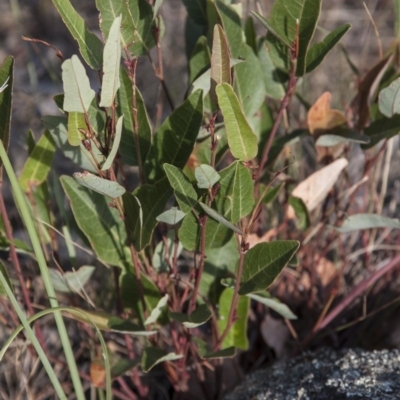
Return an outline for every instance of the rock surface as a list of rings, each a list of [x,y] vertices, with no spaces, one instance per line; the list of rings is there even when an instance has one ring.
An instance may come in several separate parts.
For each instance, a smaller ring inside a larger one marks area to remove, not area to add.
[[[338,351],[324,348],[314,352],[308,352],[296,358],[284,362],[280,362],[267,369],[258,371],[250,375],[228,396],[223,400],[333,400],[350,399],[355,400],[368,399],[375,400],[400,399],[400,350],[388,350],[368,352],[360,349],[346,349]]]

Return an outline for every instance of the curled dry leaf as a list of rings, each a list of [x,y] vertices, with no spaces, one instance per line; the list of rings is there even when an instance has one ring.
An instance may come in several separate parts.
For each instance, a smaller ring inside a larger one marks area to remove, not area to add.
[[[291,195],[302,199],[308,210],[310,212],[317,208],[324,200],[337,181],[343,169],[347,167],[348,162],[345,158],[341,158],[314,173],[303,181],[292,191]],[[287,218],[291,219],[295,217],[295,213],[292,207],[289,205],[287,213]]]
[[[310,133],[314,136],[315,142],[322,134],[331,134],[340,128],[347,126],[347,121],[345,116],[341,111],[330,108],[331,94],[330,92],[324,92],[317,100],[310,109],[307,116],[307,122]],[[316,146],[319,161],[328,156],[335,158],[337,158],[343,150],[344,144],[342,143],[329,148],[326,147]]]
[[[318,274],[321,284],[325,287],[329,285],[336,276],[338,271],[338,269],[335,264],[331,261],[323,257],[319,258],[321,257],[316,256],[315,258],[319,260],[318,261],[315,268],[317,274]]]

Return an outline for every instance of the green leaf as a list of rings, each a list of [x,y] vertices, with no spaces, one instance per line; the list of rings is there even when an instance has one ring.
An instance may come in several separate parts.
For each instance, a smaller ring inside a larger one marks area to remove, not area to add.
[[[28,158],[24,166],[18,181],[24,192],[28,191],[31,186],[37,186],[45,181],[50,171],[56,147],[53,139],[49,131],[47,129],[41,137],[35,146],[32,152]]]
[[[120,150],[122,162],[129,165],[143,165],[149,152],[152,138],[152,131],[144,102],[138,88],[136,88],[136,103],[138,127],[138,136],[140,160],[138,160],[134,137],[135,133],[134,111],[132,106],[134,102],[133,95],[133,85],[126,71],[121,66],[120,74],[121,86],[117,94],[118,102],[118,110],[120,115],[124,115],[124,121],[123,125]]]
[[[175,207],[172,207],[171,209],[164,212],[155,218],[158,222],[162,222],[171,225],[175,225],[178,223],[185,217],[186,213],[182,212],[182,211]]]
[[[309,49],[306,56],[306,73],[308,73],[315,69],[324,59],[327,55],[332,49],[341,39],[347,32],[351,28],[351,24],[344,24],[328,34],[323,40],[322,42],[312,45]]]
[[[95,92],[90,86],[89,78],[87,77],[85,69],[78,57],[74,55],[69,59],[65,60],[62,65],[62,76],[64,92],[64,102],[63,109],[68,112],[77,112],[86,113],[88,110],[91,103],[95,96]]]
[[[198,221],[191,211],[184,218],[178,233],[180,241],[185,249],[192,251],[199,249],[200,243],[201,230]],[[232,231],[225,226],[213,219],[209,219],[206,228],[206,249],[217,248],[222,246],[229,241],[232,235]]]
[[[109,31],[106,43],[104,47],[104,53],[103,60],[104,58],[103,74],[101,94],[100,107],[110,107],[113,105],[116,94],[120,86],[120,79],[119,75],[121,55],[121,43],[120,39],[121,15],[114,19],[114,20]]]
[[[45,126],[50,132],[57,147],[61,150],[65,157],[70,159],[82,169],[92,172],[97,172],[97,170],[91,162],[92,158],[91,154],[86,150],[82,144],[78,147],[71,146],[68,142],[67,122],[67,118],[54,116],[43,116],[42,120]],[[97,157],[98,162],[101,164],[104,158],[94,145],[92,145],[93,151]]]
[[[58,94],[53,96],[53,99],[57,107],[61,113],[65,114],[65,112],[63,108],[64,98],[64,94],[62,93],[63,94]]]
[[[178,168],[172,165],[168,164],[164,164],[164,169],[168,179],[171,186],[174,190],[174,194],[179,205],[182,211],[186,213],[190,213],[192,209],[196,206],[197,202],[197,194],[195,190],[186,175]]]
[[[236,348],[234,347],[227,347],[227,348],[213,352],[212,351],[204,354],[200,356],[204,359],[216,359],[229,358],[233,358],[236,354]]]
[[[203,109],[202,92],[196,91],[190,95],[184,103],[173,111],[173,112],[164,122],[158,130],[154,138],[154,142],[146,163],[147,176],[149,181],[156,181],[164,176],[163,164],[168,163],[180,168],[184,167],[192,151],[199,131],[201,126]]]
[[[63,273],[57,269],[49,269],[50,276],[55,290],[59,292],[66,293],[80,293],[84,285],[88,282],[94,271],[96,267],[90,266],[83,266],[78,269],[79,270],[66,272]]]
[[[298,249],[300,245],[298,241],[276,241],[267,243],[259,243],[248,251],[245,255],[243,267],[243,272],[240,285],[239,294],[243,295],[264,290],[271,286],[275,279],[279,276],[283,269],[294,255]]]
[[[161,298],[157,305],[151,312],[151,313],[144,323],[144,325],[147,325],[152,324],[157,322],[157,320],[160,316],[163,310],[167,305],[169,296],[167,294]]]
[[[242,235],[244,235],[244,233],[237,227],[227,220],[215,210],[205,204],[201,202],[199,202],[200,207],[211,217],[233,231]]]
[[[382,90],[379,94],[379,109],[381,113],[385,116],[389,118],[396,114],[400,114],[400,78],[395,79],[389,86]]]
[[[120,284],[121,288],[121,298],[125,309],[134,311],[135,317],[139,318],[142,324],[145,320],[140,292],[136,277],[132,272],[128,271],[122,275]],[[145,304],[147,312],[150,312],[157,307],[161,298],[158,288],[152,280],[141,273],[141,283],[143,290]],[[162,314],[158,319],[158,323],[162,323]]]
[[[321,8],[321,0],[277,0],[274,3],[268,19],[269,24],[273,30],[283,41],[289,49],[296,39],[296,35],[298,31],[298,52],[296,74],[298,76],[303,76],[306,71],[306,58],[310,42],[314,34]]]
[[[197,306],[197,307],[190,315],[182,313],[170,312],[170,317],[175,320],[183,324],[187,328],[195,328],[204,324],[210,319],[212,315],[207,305],[206,304],[202,304]]]
[[[379,142],[384,139],[389,139],[392,137],[397,135],[400,131],[400,115],[395,114],[392,118],[387,118],[383,117],[378,119],[370,124],[363,132],[370,138],[370,142],[367,144],[363,144],[361,148],[366,149],[373,147]]]
[[[13,71],[14,69],[14,58],[11,56],[7,56],[0,67],[0,116],[1,114],[0,123],[0,139],[3,143],[6,150],[8,149],[10,138],[11,110],[12,110],[12,95],[14,75]],[[2,163],[1,158],[0,160],[0,166]]]
[[[210,94],[213,101],[216,103],[217,99],[215,91],[218,84],[223,83],[231,84],[231,73],[230,56],[228,44],[226,36],[224,31],[222,27],[218,24],[214,26],[213,40],[211,60],[211,90]]]
[[[259,292],[257,293],[247,294],[246,296],[268,307],[287,319],[293,320],[297,319],[296,315],[292,313],[288,306],[282,303],[278,299],[271,297],[270,293],[264,292]]]
[[[336,230],[341,233],[345,233],[358,230],[372,229],[379,228],[400,229],[400,220],[386,217],[376,214],[357,214],[349,216],[345,219],[341,227],[332,227]]]
[[[193,21],[195,23],[198,25],[207,25],[208,21],[207,14],[207,9],[206,0],[182,0],[183,3],[186,8],[188,15]]]
[[[141,365],[143,372],[147,373],[156,365],[165,361],[171,361],[179,359],[183,357],[183,355],[179,355],[174,353],[167,353],[163,350],[155,347],[146,347],[143,353]]]
[[[251,172],[239,162],[236,161],[220,172],[220,188],[215,200],[216,202],[217,210],[225,217],[233,223],[239,222],[242,218],[246,216],[253,210],[254,204],[254,200],[253,191],[254,187]]]
[[[112,198],[117,198],[121,196],[126,192],[125,188],[121,186],[118,182],[105,179],[87,172],[82,173],[78,172],[73,174],[74,179],[81,185],[103,195],[108,196]]]
[[[3,275],[7,282],[8,286],[12,289],[13,289],[13,285],[12,285],[8,274],[3,262],[0,261],[0,273]],[[4,297],[7,296],[7,293],[4,287],[0,281],[0,296]]]
[[[315,143],[316,146],[329,147],[335,146],[341,143],[351,142],[352,143],[369,144],[370,138],[366,135],[361,134],[355,131],[349,129],[345,129],[342,133],[340,129],[337,134],[324,134],[319,137]]]
[[[153,12],[152,6],[145,0],[129,0],[129,2],[122,0],[96,0],[96,5],[100,13],[100,26],[105,37],[109,37],[109,32],[114,21],[118,16],[122,15],[121,30],[121,42],[123,49],[130,52],[135,56],[146,55],[155,44],[153,32],[154,27]]]
[[[68,112],[68,143],[72,146],[79,146],[84,138],[85,139],[84,135],[78,130],[81,129],[87,130],[84,113],[79,112]]]
[[[198,78],[194,80],[190,88],[190,93],[193,93],[198,90],[201,90],[203,94],[203,100],[210,99],[207,97],[210,91],[211,87],[211,83],[210,79],[211,75],[211,70],[209,67],[205,72],[201,74]],[[204,107],[207,112],[206,104],[204,104]]]
[[[266,95],[269,97],[280,100],[284,97],[285,93],[285,89],[283,83],[284,79],[280,76],[278,71],[271,58],[269,46],[265,40],[260,40],[258,47],[258,55],[262,68],[265,88],[266,90]]]
[[[251,47],[246,44],[244,40],[244,34],[240,17],[232,7],[221,2],[217,1],[216,3],[223,27],[228,40],[231,56],[235,59],[240,59],[246,61],[235,66],[234,71],[235,80],[234,87],[238,97],[243,108],[244,114],[249,117],[255,114],[259,109],[264,100],[266,94],[263,82],[260,78],[263,74],[260,61]]]
[[[156,17],[163,2],[163,0],[155,0],[153,7],[153,10],[154,18]]]
[[[278,33],[276,32],[268,21],[268,20],[263,17],[262,15],[257,12],[251,11],[251,12],[261,23],[268,32],[269,33],[271,34],[283,44],[287,47],[289,47],[286,43],[284,39],[280,37]]]
[[[245,27],[244,32],[245,30],[245,36],[247,45],[251,48],[252,48],[253,52],[257,55],[258,51],[257,46],[257,42],[255,29],[254,22],[253,18],[250,15],[246,20]]]
[[[83,187],[72,178],[63,175],[60,179],[65,192],[70,201],[72,211],[78,226],[86,236],[90,242],[94,251],[102,261],[117,266],[124,262],[126,258],[125,252],[126,232],[124,224],[117,210],[108,205],[107,200],[104,196]]]
[[[154,229],[157,224],[156,218],[164,209],[166,204],[172,193],[171,189],[166,178],[165,178],[152,185],[143,185],[137,188],[132,194],[127,192],[123,197],[124,206],[126,217],[126,221],[130,234],[132,240],[136,250],[140,251],[150,244]]]
[[[280,190],[284,185],[284,183],[280,183],[282,184],[275,186],[277,187],[271,187],[267,189],[264,196],[263,197],[262,201],[264,204],[268,204],[274,201],[278,194]],[[260,184],[260,192],[262,192],[264,191]]]
[[[73,37],[78,43],[81,55],[89,66],[93,69],[100,70],[103,64],[103,44],[99,38],[87,28],[86,24],[82,17],[77,13],[69,1],[61,0],[52,0],[63,21]]]
[[[288,202],[293,208],[297,217],[297,225],[299,229],[304,231],[305,230],[310,226],[310,222],[308,210],[302,199],[294,196],[290,196]]]
[[[122,134],[123,120],[123,116],[122,116],[118,118],[115,128],[115,134],[110,153],[109,154],[101,169],[102,171],[106,171],[107,170],[111,167],[114,160],[120,147],[121,138]]]
[[[129,334],[139,336],[150,336],[158,332],[156,331],[148,331],[144,329],[139,325],[129,320],[125,320],[119,317],[113,316],[107,321],[107,325],[111,331],[122,334]]]
[[[201,165],[195,168],[195,175],[197,182],[197,184],[198,188],[203,189],[211,189],[220,179],[220,175],[216,172],[214,168],[209,165],[205,164],[201,164]]]
[[[238,99],[230,85],[224,83],[218,85],[216,89],[219,105],[224,118],[229,147],[233,156],[242,161],[247,161],[251,160],[257,156],[258,149],[257,142],[257,138],[246,119],[240,106]]]
[[[196,43],[190,58],[189,63],[189,82],[191,83],[203,73],[210,67],[210,54],[207,43],[207,39],[205,36],[201,36]]]
[[[250,302],[249,298],[242,296],[239,298],[236,316],[237,316],[237,320],[232,326],[228,334],[222,344],[222,348],[225,349],[232,346],[244,350],[248,350],[247,329],[247,325],[248,313]],[[228,318],[234,292],[231,288],[226,288],[221,295],[219,303],[219,315],[218,326],[221,333],[225,330],[228,322]]]

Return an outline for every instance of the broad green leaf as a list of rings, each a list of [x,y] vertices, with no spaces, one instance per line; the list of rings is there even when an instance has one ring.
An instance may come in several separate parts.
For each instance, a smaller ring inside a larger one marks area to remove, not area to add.
[[[231,84],[231,73],[230,56],[228,44],[226,36],[224,31],[222,27],[218,24],[214,26],[213,40],[211,60],[211,90],[210,94],[213,101],[216,103],[217,99],[215,91],[218,84],[223,83]]]
[[[245,61],[234,66],[234,87],[237,95],[243,108],[244,114],[249,117],[255,114],[259,109],[264,100],[266,94],[263,82],[260,78],[263,74],[260,61],[251,47],[246,44],[240,16],[237,13],[232,7],[217,0],[216,4],[229,45],[231,56],[235,59],[240,59]]]
[[[50,171],[54,155],[56,149],[54,141],[49,131],[45,129],[45,131],[35,146],[32,152],[26,162],[19,178],[19,183],[24,192],[29,190],[31,186],[37,186],[45,181]]]
[[[273,297],[266,292],[259,292],[257,293],[247,294],[246,296],[258,302],[263,304],[273,310],[279,314],[283,317],[292,320],[297,319],[296,315],[290,310],[288,306],[282,303],[277,299]]]
[[[385,116],[389,118],[396,114],[400,114],[400,78],[395,79],[389,86],[382,90],[379,94],[379,109],[381,113]]]
[[[143,185],[137,188],[132,194],[127,192],[123,197],[124,206],[126,217],[126,222],[132,240],[136,250],[140,251],[150,244],[154,229],[158,222],[156,218],[164,209],[166,204],[172,193],[167,179],[164,178],[153,185]],[[143,219],[141,224],[141,214]]]
[[[117,198],[121,196],[126,192],[125,188],[121,186],[118,182],[102,178],[96,175],[91,174],[87,172],[82,173],[78,172],[73,174],[74,179],[81,185],[103,195],[108,196],[112,198]]]
[[[121,28],[121,42],[123,49],[131,53],[135,56],[146,55],[155,44],[153,31],[154,27],[153,12],[152,6],[145,0],[129,0],[129,2],[122,0],[96,0],[96,5],[100,13],[100,26],[105,37],[109,37],[109,32],[114,21],[118,16],[122,15]]]
[[[75,54],[69,59],[65,60],[62,65],[62,77],[64,92],[64,102],[63,109],[68,112],[77,112],[86,113],[88,110],[91,103],[95,96],[95,91],[91,89],[89,80],[84,67],[79,59]]]
[[[82,287],[88,282],[94,271],[96,267],[90,266],[83,266],[75,271],[71,271],[63,273],[57,269],[49,269],[50,276],[55,290],[59,292],[66,293],[77,293],[81,292]]]
[[[144,323],[144,325],[147,325],[152,324],[157,322],[157,320],[160,316],[164,308],[167,306],[168,302],[169,295],[167,294],[161,298],[157,305],[151,312],[151,313]]]
[[[8,274],[3,262],[0,261],[0,272],[5,278],[9,287],[13,289],[13,285],[12,285]],[[0,296],[4,297],[7,296],[6,290],[5,289],[2,284],[1,282],[0,284]]]
[[[200,207],[211,217],[233,231],[242,235],[244,235],[244,233],[237,227],[225,218],[215,210],[205,204],[201,202],[199,202]]]
[[[175,247],[177,246],[176,252],[176,256],[179,257],[183,249],[182,245],[178,240],[178,243],[175,242],[175,231],[169,231],[166,238],[167,246],[165,246],[165,242],[162,240],[158,243],[154,251],[152,259],[152,265],[154,269],[158,272],[167,272],[169,269],[169,265],[172,265],[173,260],[175,252]]]
[[[266,95],[272,98],[280,100],[284,97],[285,93],[285,89],[283,83],[284,79],[279,75],[279,71],[274,64],[271,58],[270,53],[269,47],[265,40],[260,40],[258,47],[258,55],[262,68],[265,87],[266,91]]]
[[[183,357],[183,355],[179,355],[174,353],[167,353],[163,350],[159,348],[153,347],[146,347],[143,353],[141,365],[143,372],[147,373],[156,365],[165,361],[171,361],[179,359]]]
[[[238,244],[236,238],[233,234],[228,243],[220,247],[209,249],[206,252],[206,256],[204,268],[200,285],[200,292],[209,299],[212,304],[217,304],[221,293],[224,289],[221,283],[221,279],[227,278],[234,275],[237,262],[239,258]]]
[[[223,350],[220,350],[213,352],[211,347],[203,340],[196,336],[193,336],[193,341],[197,344],[198,350],[199,355],[204,359],[230,358],[234,356],[236,354],[236,350],[234,347],[230,347]]]
[[[280,37],[278,33],[274,30],[272,26],[268,21],[268,20],[263,17],[262,15],[257,12],[253,11],[250,12],[261,22],[261,23],[268,32],[269,33],[271,34],[283,44],[287,47],[289,47],[286,43],[284,39]]]
[[[69,1],[63,0],[52,0],[63,21],[73,37],[78,43],[81,55],[89,66],[93,69],[100,70],[103,64],[103,44],[99,38],[87,28],[86,24],[82,17],[78,14]]]
[[[140,319],[141,323],[144,323],[145,319],[142,304],[140,292],[137,280],[135,274],[129,271],[122,275],[120,284],[121,288],[121,298],[125,309],[129,309],[133,311],[135,316]],[[151,279],[143,274],[141,274],[141,284],[143,288],[144,300],[147,312],[150,313],[156,308],[162,298],[158,288]],[[160,325],[163,321],[164,312],[157,318]]]
[[[71,146],[68,142],[67,121],[67,117],[49,116],[43,116],[42,120],[45,126],[50,132],[57,147],[61,150],[65,157],[70,159],[82,169],[92,172],[98,172],[91,161],[92,157],[91,154],[86,150],[82,144],[78,147]],[[97,158],[99,164],[103,163],[104,158],[93,144],[92,148]]]
[[[373,147],[379,142],[384,139],[389,139],[392,137],[397,135],[400,131],[400,115],[395,115],[391,118],[382,117],[378,119],[370,124],[364,131],[365,135],[366,135],[370,138],[370,142],[367,144],[363,144],[361,148],[366,149]]]
[[[317,23],[320,13],[322,0],[301,0],[297,1],[291,0],[277,0],[274,3],[268,19],[268,23],[276,34],[281,38],[288,48],[292,47],[298,32],[298,52],[296,74],[298,76],[303,76],[306,71],[306,57],[309,47],[310,42],[314,34]]]
[[[244,350],[248,350],[247,327],[248,312],[250,303],[249,298],[241,296],[238,301],[236,317],[237,317],[237,321],[232,326],[228,334],[222,344],[222,349],[225,349],[229,347],[235,347]],[[227,326],[229,313],[231,306],[234,292],[231,288],[226,288],[221,295],[219,302],[219,318],[218,322],[219,332],[222,333]]]
[[[308,73],[315,69],[324,59],[327,55],[332,49],[341,39],[347,32],[351,28],[351,24],[344,24],[328,34],[323,40],[323,41],[312,45],[309,49],[306,56],[306,73]]]
[[[329,147],[335,146],[341,143],[352,142],[352,143],[369,144],[370,140],[369,136],[361,134],[355,131],[346,129],[343,133],[339,130],[338,134],[324,134],[319,137],[315,143],[316,146]]]
[[[162,222],[171,225],[175,225],[178,223],[185,217],[186,213],[182,212],[182,211],[175,207],[172,207],[171,209],[164,212],[155,218],[158,222]]]
[[[85,139],[84,135],[78,130],[81,129],[87,130],[84,113],[79,112],[68,112],[68,143],[72,146],[79,146],[84,138]]]
[[[91,243],[93,249],[99,258],[104,262],[117,266],[125,262],[126,256],[125,250],[126,234],[125,226],[116,209],[109,206],[106,197],[83,187],[72,178],[63,175],[60,179],[65,192],[70,201],[71,207],[73,213],[77,224],[82,231]]]
[[[163,2],[163,0],[155,0],[153,7],[154,18],[156,17]]]
[[[118,118],[115,128],[115,134],[110,153],[108,154],[107,158],[102,167],[101,170],[104,171],[108,170],[111,167],[114,160],[120,147],[121,138],[122,134],[123,120],[123,116],[122,116]]]
[[[3,143],[6,150],[7,150],[9,145],[10,131],[11,116],[12,102],[12,95],[14,76],[13,68],[14,66],[14,58],[11,56],[7,56],[0,67],[0,135],[0,139]],[[0,165],[3,163],[0,159]]]
[[[178,168],[172,165],[168,164],[164,164],[164,169],[168,179],[171,186],[174,190],[174,194],[179,205],[182,211],[186,213],[190,213],[192,209],[196,206],[197,202],[197,194],[195,190],[186,175]]]
[[[113,316],[108,320],[107,324],[111,331],[122,334],[129,334],[137,336],[150,336],[158,332],[156,331],[148,331],[144,329],[139,325],[129,320],[125,320],[117,316]]]
[[[32,206],[30,201],[32,216],[36,219],[36,224],[42,243],[51,243],[52,239],[49,233],[51,228],[45,225],[46,223],[51,226],[54,222],[54,216],[51,215],[51,199],[50,195],[47,181],[46,180],[38,186],[31,188],[31,195],[33,198]]]
[[[308,210],[302,199],[294,196],[290,196],[288,202],[288,204],[292,206],[296,215],[297,219],[297,227],[301,230],[306,230],[310,226],[310,222]]]
[[[205,72],[201,74],[198,78],[193,81],[191,86],[190,89],[190,93],[193,93],[198,90],[201,90],[203,94],[203,100],[209,99],[208,95],[210,91],[211,85],[210,76],[211,78],[211,70],[209,67]],[[204,104],[204,107],[207,112],[206,104]]]
[[[194,48],[189,61],[189,82],[193,83],[196,78],[197,78],[208,69],[210,68],[210,54],[209,49],[207,43],[207,39],[205,36],[201,36],[198,40]]]
[[[133,91],[133,84],[126,71],[122,67],[120,71],[121,86],[117,94],[119,114],[124,115],[124,119],[121,142],[120,151],[123,163],[130,165],[143,165],[149,152],[152,138],[152,131],[144,102],[138,88],[136,88],[136,103],[138,130],[139,152],[140,157],[139,161],[135,143],[135,126],[134,111],[132,105],[134,104]]]
[[[280,190],[284,185],[284,183],[280,183],[282,184],[275,186],[277,187],[272,187],[268,188],[263,196],[262,202],[265,204],[268,204],[274,201],[278,194]],[[260,184],[260,192],[264,193],[264,191]]]
[[[270,286],[280,274],[284,268],[297,251],[300,245],[298,241],[276,241],[267,243],[259,243],[249,250],[245,255],[243,267],[243,272],[240,285],[239,294],[244,295],[265,290]]]
[[[257,42],[255,29],[253,17],[249,16],[246,20],[244,31],[245,33],[246,43],[253,51],[257,56],[258,53]]]
[[[220,172],[220,188],[215,200],[216,202],[217,210],[232,223],[236,223],[249,214],[253,210],[254,204],[254,200],[253,191],[254,187],[251,172],[238,161],[236,161]]]
[[[117,378],[124,375],[140,364],[140,358],[138,357],[134,359],[121,358],[119,357],[117,358],[115,354],[113,354],[114,358],[114,359],[111,365],[111,375],[113,379]]]
[[[191,211],[184,218],[178,233],[181,242],[184,248],[191,251],[198,250],[200,245],[201,230],[198,221]],[[228,242],[232,235],[232,231],[225,226],[213,219],[209,217],[206,227],[206,249],[222,247],[221,246]]]
[[[207,9],[206,0],[182,0],[183,3],[186,8],[188,15],[193,21],[194,22],[199,25],[207,25],[208,21],[207,14]]]
[[[229,147],[233,156],[242,161],[247,161],[251,160],[257,156],[258,149],[257,142],[257,138],[250,126],[244,115],[237,97],[230,85],[224,83],[218,85],[216,89],[219,105],[224,118]]]
[[[164,122],[160,127],[155,135],[153,145],[146,162],[146,170],[149,181],[156,181],[165,176],[163,168],[164,163],[168,163],[180,168],[184,167],[193,149],[202,122],[203,104],[201,91],[196,91],[190,95],[184,103],[173,111],[173,112]]]
[[[183,324],[187,328],[195,328],[204,324],[210,319],[212,315],[207,305],[205,304],[200,304],[190,315],[182,313],[170,312],[170,317],[175,320]]]
[[[216,172],[214,168],[209,165],[205,164],[201,164],[201,165],[195,168],[195,175],[197,182],[197,184],[198,188],[203,189],[211,189],[220,179],[220,175]]]
[[[53,96],[53,99],[57,107],[61,113],[65,114],[65,112],[63,108],[64,98],[64,94],[62,93]]]
[[[109,31],[106,43],[104,47],[104,52],[103,61],[104,59],[102,86],[101,92],[100,107],[110,107],[113,105],[116,94],[120,86],[120,79],[119,75],[121,55],[121,43],[120,39],[121,15],[114,19],[114,20]]]
[[[341,233],[345,233],[353,231],[360,230],[379,228],[400,229],[400,220],[386,217],[376,214],[356,214],[348,217],[344,220],[343,224],[339,227],[332,227],[336,230]]]

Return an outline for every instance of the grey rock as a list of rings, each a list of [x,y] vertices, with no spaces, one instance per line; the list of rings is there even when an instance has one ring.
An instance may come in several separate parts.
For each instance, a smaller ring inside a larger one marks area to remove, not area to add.
[[[323,348],[313,352],[307,352],[296,358],[283,362],[278,362],[271,367],[251,374],[229,395],[223,400],[339,400],[346,399],[357,400],[366,399],[375,400],[400,399],[400,350],[387,350],[370,352],[359,349],[344,349],[339,351]]]

